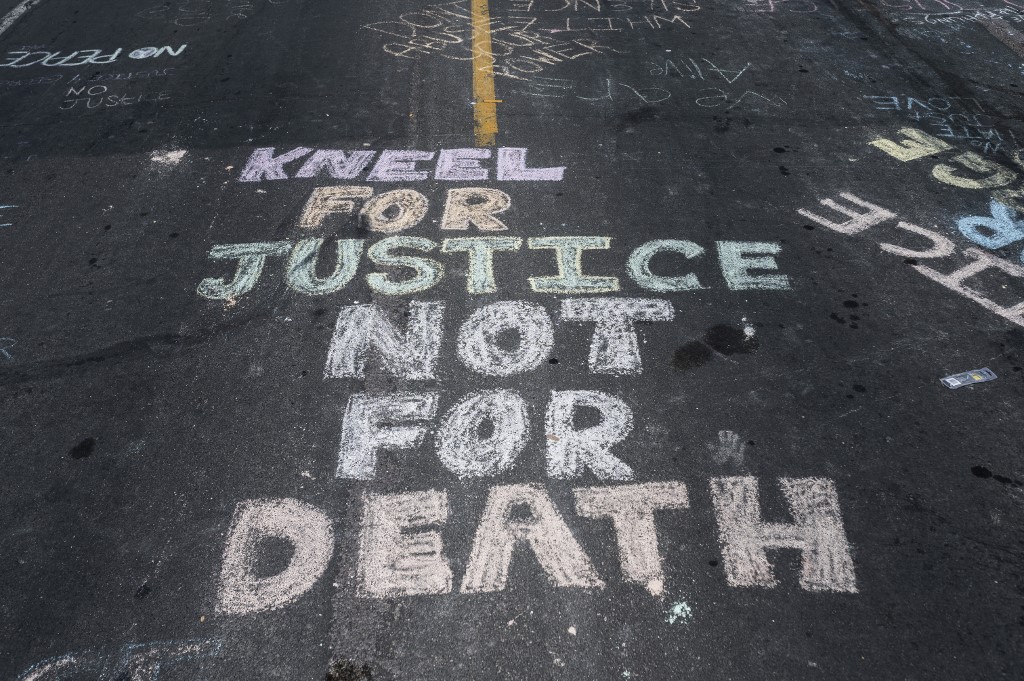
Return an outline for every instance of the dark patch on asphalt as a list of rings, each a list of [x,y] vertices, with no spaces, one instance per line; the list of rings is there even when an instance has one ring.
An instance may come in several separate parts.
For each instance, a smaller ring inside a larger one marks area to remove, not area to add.
[[[1011,485],[1015,487],[1020,487],[1024,486],[1024,481],[993,473],[991,470],[984,466],[979,465],[971,467],[971,472],[977,477],[984,479],[992,479],[1005,485]]]
[[[748,353],[757,348],[756,337],[748,337],[742,328],[725,325],[717,325],[707,330],[703,341],[714,350],[726,356],[739,353]]]
[[[682,371],[701,366],[711,360],[714,356],[713,351],[700,341],[693,341],[682,346],[675,351],[672,363],[674,369]]]
[[[790,172],[786,166],[781,165],[779,166],[778,167],[780,172],[783,176],[787,176],[791,173]]]
[[[143,583],[137,590],[134,595],[134,598],[140,600],[146,598],[150,594],[152,590],[148,583]]]
[[[621,132],[641,123],[657,120],[659,117],[656,107],[645,105],[645,106],[629,111],[622,115],[618,124],[616,130]]]
[[[683,371],[701,366],[711,360],[716,352],[724,356],[749,353],[757,349],[758,345],[757,339],[752,336],[748,336],[742,328],[723,324],[710,327],[705,333],[702,340],[695,340],[678,347],[673,356],[672,365],[675,370]]]
[[[82,459],[88,457],[92,454],[96,444],[96,440],[90,437],[83,440],[74,446],[69,450],[69,454],[72,459]]]
[[[332,664],[325,677],[325,681],[353,681],[372,680],[373,676],[369,665],[365,664],[360,665],[354,661],[346,660],[342,660]]]

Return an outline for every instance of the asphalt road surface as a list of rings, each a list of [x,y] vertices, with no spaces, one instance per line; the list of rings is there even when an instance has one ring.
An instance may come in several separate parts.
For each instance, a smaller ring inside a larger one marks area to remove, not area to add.
[[[978,680],[1024,678],[1024,264],[1024,5],[1017,0],[497,0],[366,2],[316,0],[6,0],[0,4],[0,443],[0,678],[23,681],[427,680],[431,679]],[[971,371],[955,389],[939,379]]]

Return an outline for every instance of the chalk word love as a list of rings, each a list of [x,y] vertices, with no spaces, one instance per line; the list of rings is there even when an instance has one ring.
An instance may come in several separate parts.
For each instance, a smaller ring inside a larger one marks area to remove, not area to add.
[[[106,650],[93,650],[70,653],[42,661],[28,668],[16,681],[70,681],[87,678],[91,681],[159,681],[163,668],[179,667],[202,658],[217,657],[222,646],[222,641],[208,639],[126,644],[116,651]]]
[[[402,251],[426,253],[458,254],[466,260],[466,291],[472,295],[498,292],[494,269],[495,253],[520,253],[525,242],[528,250],[551,251],[557,273],[527,277],[531,291],[552,294],[593,294],[615,292],[621,288],[618,276],[584,274],[582,260],[585,251],[611,249],[612,238],[603,236],[550,236],[529,238],[488,236],[445,239],[439,243],[423,237],[393,236],[379,240],[365,249],[365,258],[379,267],[411,269],[411,277],[399,278],[388,270],[368,273],[364,279],[374,293],[393,296],[421,293],[435,287],[444,277],[445,265],[437,259],[407,254]],[[328,276],[320,276],[317,266],[325,241],[324,237],[298,240],[215,245],[208,254],[212,260],[237,260],[232,277],[207,277],[199,283],[197,293],[206,299],[234,301],[254,289],[269,257],[287,258],[284,268],[285,280],[290,290],[309,295],[328,295],[344,289],[356,277],[366,241],[361,239],[340,239],[335,242],[336,261]],[[722,276],[730,290],[790,290],[789,277],[783,274],[755,274],[753,270],[778,270],[775,257],[781,250],[781,244],[770,242],[718,241],[716,245]],[[673,239],[650,240],[633,250],[626,260],[626,273],[642,289],[658,292],[681,292],[705,288],[694,273],[679,275],[656,274],[651,268],[653,258],[665,253],[688,260],[704,255],[705,249],[692,241]]]
[[[850,218],[840,223],[803,209],[796,211],[802,216],[826,228],[847,236],[853,236],[888,221],[896,221],[895,228],[901,236],[917,237],[918,246],[913,247],[883,242],[879,244],[882,251],[902,257],[919,273],[1015,324],[1024,326],[1024,301],[1009,305],[997,303],[975,288],[967,286],[965,282],[987,272],[1024,280],[1024,267],[976,248],[968,248],[958,253],[970,260],[947,274],[916,262],[921,259],[945,258],[959,252],[949,238],[937,232],[899,220],[895,213],[861,199],[851,193],[841,193],[839,196],[854,206],[844,206],[831,199],[820,200],[823,205]],[[961,228],[974,229],[984,226],[969,219]],[[920,247],[920,238],[928,242],[925,247]],[[989,224],[994,239],[999,235]]]
[[[457,590],[463,596],[505,591],[513,559],[529,552],[551,587],[601,590],[606,584],[546,490],[539,485],[515,484],[490,488],[458,588],[442,532],[451,515],[447,491],[441,490],[363,495],[355,594],[365,599],[447,595]],[[763,520],[756,477],[717,477],[709,480],[713,513],[716,518],[726,580],[730,586],[772,588],[779,586],[768,552],[784,548],[801,552],[800,587],[809,592],[857,593],[855,570],[833,481],[821,478],[780,478],[778,482],[794,522],[774,523]],[[246,500],[237,505],[226,542],[217,597],[217,612],[226,615],[245,615],[276,609],[293,602],[316,585],[327,569],[335,551],[333,521],[321,509],[292,498]],[[665,593],[663,561],[658,543],[656,513],[679,516],[690,507],[688,488],[680,481],[574,488],[574,510],[583,521],[600,522],[614,534],[624,581],[640,585],[655,597]],[[289,564],[277,574],[265,576],[259,550],[267,541],[288,542],[293,548]]]
[[[946,163],[936,164],[930,173],[936,180],[959,188],[979,190],[994,190],[991,195],[995,200],[1018,211],[1024,211],[1024,183],[1014,188],[1005,188],[1019,180],[1016,171],[973,152],[958,153]],[[906,127],[899,130],[904,139],[894,140],[879,138],[871,141],[870,145],[905,163],[954,150],[953,145],[917,129]]]
[[[115,62],[123,52],[123,48],[119,48],[108,54],[103,54],[103,50],[93,49],[75,51],[65,55],[60,52],[41,51],[37,52],[19,51],[8,51],[6,61],[0,63],[0,68],[23,68],[36,65],[50,67],[74,67],[86,65],[107,64]],[[144,47],[131,51],[127,56],[132,59],[144,59],[157,57],[165,54],[174,57],[179,56],[188,45],[183,44],[176,49],[166,46],[158,48],[154,47]]]
[[[275,156],[275,147],[255,149],[237,180],[241,182],[290,179],[284,166],[300,159],[306,159],[291,178],[312,178],[326,176],[337,179],[353,179],[365,171],[376,156],[376,162],[364,179],[373,182],[400,182],[433,180],[454,181],[471,181],[486,180],[491,177],[491,169],[484,166],[482,162],[492,158],[492,150],[475,148],[443,149],[438,152],[407,150],[385,150],[380,152],[369,150],[314,149],[299,147]],[[526,167],[527,148],[497,148],[495,179],[501,181],[561,181],[565,167],[531,168]],[[433,171],[417,167],[418,163],[433,162]]]

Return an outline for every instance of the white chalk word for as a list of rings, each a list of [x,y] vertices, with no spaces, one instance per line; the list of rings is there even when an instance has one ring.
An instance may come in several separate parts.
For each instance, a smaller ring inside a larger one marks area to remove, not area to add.
[[[196,292],[206,299],[235,301],[255,288],[269,258],[285,258],[284,277],[290,290],[308,295],[328,295],[342,290],[353,281],[364,258],[379,267],[409,269],[411,276],[397,276],[389,270],[366,273],[365,280],[374,293],[392,296],[412,295],[433,289],[445,276],[445,264],[437,259],[407,253],[426,254],[436,252],[466,261],[466,291],[472,295],[499,292],[493,266],[495,255],[522,254],[523,248],[550,252],[556,274],[528,275],[528,283],[533,292],[552,294],[600,294],[620,291],[620,277],[585,273],[582,260],[586,251],[611,249],[612,238],[604,236],[550,236],[529,238],[485,236],[444,239],[440,243],[423,237],[390,236],[366,246],[365,239],[337,239],[335,263],[328,276],[319,276],[317,266],[325,238],[314,238],[299,240],[216,245],[209,252],[210,259],[236,261],[233,276],[203,278]],[[781,252],[781,244],[774,242],[718,241],[716,247],[721,273],[729,290],[789,290],[791,286],[788,275],[775,273],[779,266],[774,257]],[[694,273],[669,276],[652,271],[652,260],[674,257],[689,260],[702,256],[706,249],[691,241],[674,239],[649,240],[632,251],[626,259],[625,272],[634,283],[645,290],[662,293],[692,291],[705,288]]]
[[[531,554],[550,587],[601,590],[607,584],[546,490],[538,484],[513,484],[490,487],[468,558],[458,581],[442,535],[450,514],[449,495],[443,490],[364,495],[356,575],[356,595],[363,598],[391,598],[501,592],[507,588],[510,567],[517,554]],[[776,524],[763,519],[756,477],[722,477],[709,480],[727,584],[738,588],[776,588],[780,585],[769,552],[787,548],[801,553],[799,584],[805,591],[854,594],[858,592],[850,544],[847,539],[834,482],[823,478],[780,478],[777,482],[794,521]],[[280,608],[296,601],[316,585],[326,571],[336,550],[332,519],[320,509],[295,499],[252,499],[238,504],[226,542],[216,609],[224,615],[246,615]],[[679,517],[690,509],[688,489],[681,481],[665,481],[574,489],[574,510],[583,523],[599,523],[616,544],[623,582],[638,584],[658,598],[665,593],[664,555],[658,541],[657,516]],[[294,548],[288,565],[275,575],[261,576],[260,546],[267,540],[288,542]]]
[[[256,148],[250,157],[239,177],[239,182],[253,182],[289,179],[285,166],[292,163],[296,168],[291,178],[307,178],[328,177],[336,179],[353,179],[367,171],[365,180],[372,182],[401,182],[434,180],[451,181],[475,181],[493,179],[500,181],[562,181],[565,167],[527,168],[527,148],[499,147],[494,155],[491,149],[471,148],[442,149],[438,152],[410,150],[352,150],[297,148],[278,154],[274,147]],[[494,173],[485,163],[493,157]],[[294,163],[302,158],[302,165]]]
[[[847,236],[854,236],[886,222],[894,222],[895,233],[904,238],[906,245],[880,242],[881,251],[902,257],[919,273],[1015,324],[1024,326],[1024,301],[1007,304],[994,301],[990,294],[977,290],[977,277],[983,274],[998,278],[991,288],[1001,285],[1000,291],[1005,288],[1004,282],[1008,280],[1024,280],[1024,267],[977,248],[958,249],[952,240],[936,231],[899,220],[895,213],[848,193],[839,193],[847,206],[830,199],[821,199],[821,204],[845,217],[839,221],[802,209],[796,211],[803,217],[831,230]],[[995,209],[991,221],[982,224],[979,218],[968,218],[961,222],[961,229],[969,231],[985,228],[985,233],[978,232],[978,238],[987,237],[997,240],[1016,234],[1017,226],[1003,224],[1010,218]],[[926,259],[946,258],[952,256],[967,260],[966,264],[953,265],[955,271],[944,273],[917,262]],[[974,287],[968,286],[965,282],[970,279],[975,281]]]
[[[633,468],[613,452],[633,431],[633,412],[623,400],[607,392],[588,390],[552,391],[544,419],[546,471],[549,477],[557,479],[577,479],[587,471],[602,480],[627,481],[635,479]],[[529,407],[520,393],[509,390],[488,390],[469,394],[447,411],[441,418],[434,437],[437,457],[445,468],[460,479],[494,477],[513,470],[530,437]],[[438,415],[439,393],[406,391],[380,394],[356,393],[349,400],[343,419],[336,476],[343,479],[368,480],[375,478],[379,454],[418,448],[426,438],[430,424]],[[595,410],[602,420],[596,425],[580,428],[573,426],[579,409]],[[490,424],[489,436],[480,436],[484,424]]]

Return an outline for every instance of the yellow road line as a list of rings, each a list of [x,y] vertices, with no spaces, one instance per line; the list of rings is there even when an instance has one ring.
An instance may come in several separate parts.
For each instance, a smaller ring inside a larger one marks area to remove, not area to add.
[[[488,0],[472,0],[471,6],[472,26],[474,123],[475,123],[475,142],[478,147],[494,146],[498,129],[496,104],[500,101],[496,99],[494,84],[493,60]]]

